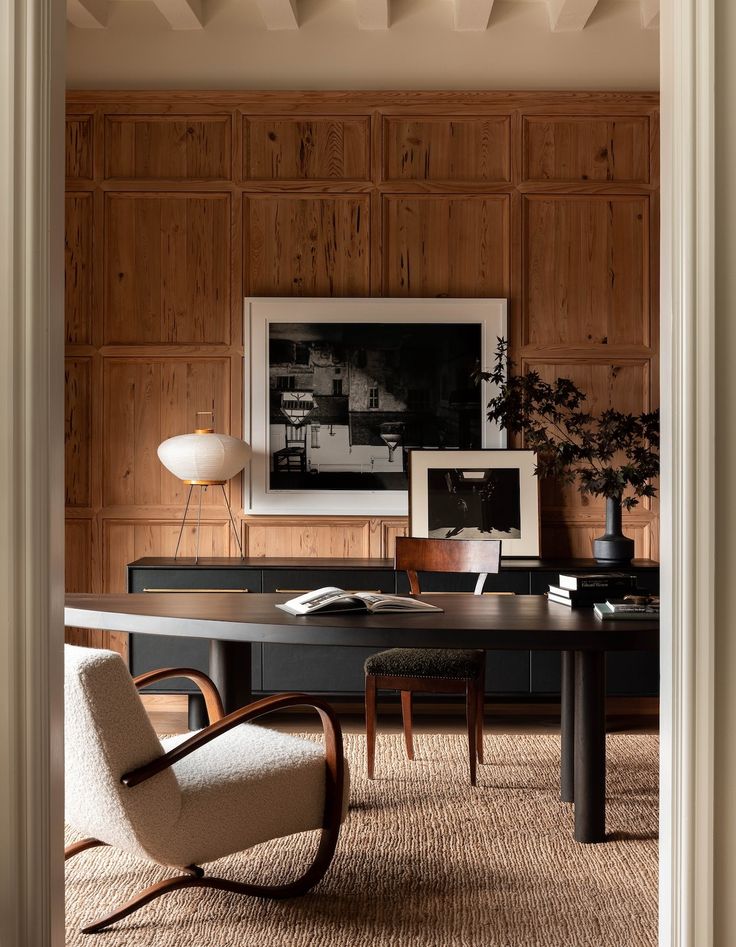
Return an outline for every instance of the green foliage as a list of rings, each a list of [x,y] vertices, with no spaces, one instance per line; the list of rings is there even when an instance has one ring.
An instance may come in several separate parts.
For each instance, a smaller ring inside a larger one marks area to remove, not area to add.
[[[609,409],[595,416],[586,409],[587,396],[569,378],[559,377],[551,384],[543,381],[537,371],[513,375],[514,363],[509,360],[507,339],[499,338],[492,372],[478,372],[478,377],[491,382],[497,392],[488,405],[488,418],[513,433],[523,433],[525,447],[537,452],[536,475],[576,484],[581,493],[620,499],[626,510],[637,506],[639,498],[656,496],[656,488],[652,482],[659,473],[659,411],[632,415]]]

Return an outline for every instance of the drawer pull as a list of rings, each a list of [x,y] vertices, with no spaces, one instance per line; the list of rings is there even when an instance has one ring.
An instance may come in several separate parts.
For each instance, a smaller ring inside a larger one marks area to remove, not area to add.
[[[274,592],[285,594],[303,594],[312,591],[316,591],[313,589],[294,589],[276,588]],[[392,594],[390,593],[384,593],[379,590],[368,590],[362,589],[360,590],[341,590],[346,594],[356,594],[360,593],[377,594]]]
[[[250,589],[244,588],[237,589],[223,588],[151,588],[145,587],[142,592],[149,593],[221,593],[225,592],[242,593],[248,593]]]
[[[473,595],[474,593],[470,591],[421,591],[421,597],[435,595],[450,595],[454,594],[463,595]],[[484,596],[499,595],[516,595],[517,593],[510,591],[486,591],[482,593]]]

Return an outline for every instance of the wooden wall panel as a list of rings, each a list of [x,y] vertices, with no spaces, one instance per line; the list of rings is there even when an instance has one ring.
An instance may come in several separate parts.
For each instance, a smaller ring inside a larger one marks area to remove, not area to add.
[[[84,508],[92,506],[91,491],[91,454],[93,442],[91,417],[92,413],[92,364],[90,358],[65,358],[65,501],[67,506]]]
[[[557,558],[584,558],[592,556],[592,541],[602,533],[600,520],[583,523],[576,523],[565,519],[557,523],[547,522],[542,528],[542,547],[546,556]],[[651,533],[650,522],[632,522],[628,516],[625,525],[625,534],[635,541],[635,554],[637,558],[651,558],[653,553],[650,539]]]
[[[145,193],[107,193],[105,203],[104,339],[107,344],[154,343],[228,343],[230,338],[231,230],[230,194]]]
[[[246,520],[243,525],[243,546],[246,556],[259,557],[293,557],[316,558],[325,557],[348,558],[366,558],[370,556],[370,522],[359,518],[346,518],[334,519],[330,522],[317,521],[313,518],[282,518],[270,517]]]
[[[605,117],[597,116],[535,116],[526,116],[523,129],[524,177],[527,181],[579,183],[584,181],[649,184],[649,146],[650,132],[648,116]]]
[[[70,92],[67,132],[67,419],[68,583],[73,589],[123,590],[126,563],[139,555],[172,555],[187,490],[159,464],[155,449],[164,437],[192,430],[196,411],[215,408],[217,429],[240,433],[243,378],[242,296],[504,296],[509,299],[511,355],[522,367],[536,367],[547,377],[566,373],[591,394],[594,407],[611,404],[637,411],[657,404],[657,96],[649,93],[199,93]],[[388,557],[408,525],[403,517],[245,517],[238,511],[239,483],[229,486],[248,555]],[[602,504],[544,484],[543,553],[586,556],[603,523]],[[221,497],[209,491],[203,502],[202,556],[235,554]],[[655,503],[640,506],[626,521],[639,555],[658,555],[657,510]],[[125,649],[125,637],[91,632],[86,643]],[[183,554],[194,554],[192,523],[186,530]]]
[[[72,344],[92,344],[93,266],[94,195],[90,192],[73,192],[66,195],[65,216],[65,328],[66,342]]]
[[[650,311],[649,260],[650,246],[648,197],[561,196],[535,195],[524,198],[523,226],[524,344],[535,346],[557,346],[648,345],[650,340]]]
[[[230,114],[209,116],[163,115],[154,116],[138,115],[107,115],[105,125],[105,144],[104,165],[106,178],[149,180],[226,180],[231,177],[232,121]]]
[[[347,118],[339,116],[310,116],[297,121],[292,117],[252,117],[243,119],[243,133],[245,142],[243,175],[245,179],[283,181],[346,180],[368,181],[370,177],[370,119],[366,116]]]
[[[483,197],[390,196],[385,198],[384,296],[408,296],[507,297],[510,287],[510,199],[505,194]]]
[[[511,124],[509,115],[494,116],[454,116],[442,117],[420,116],[413,117],[391,116],[384,120],[384,173],[386,181],[427,181],[453,183],[458,182],[484,184],[511,181]]]
[[[247,197],[244,207],[244,270],[250,295],[300,296],[364,296],[370,293],[370,218],[369,199],[363,196],[305,197],[268,195]]]
[[[66,121],[65,173],[67,180],[71,182],[84,181],[91,181],[94,175],[93,166],[93,115],[78,115],[67,113]]]
[[[148,358],[140,357],[123,359],[107,358],[104,363],[103,478],[103,501],[106,506],[167,506],[185,504],[188,488],[164,468],[157,457],[157,447],[166,438],[194,430],[197,410],[213,410],[219,432],[229,433],[230,397],[230,361],[226,358],[206,359]],[[223,506],[221,491],[210,489],[203,496],[203,506]]]

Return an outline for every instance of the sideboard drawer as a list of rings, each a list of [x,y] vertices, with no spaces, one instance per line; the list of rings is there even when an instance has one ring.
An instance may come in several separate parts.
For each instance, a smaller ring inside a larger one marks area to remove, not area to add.
[[[391,594],[395,592],[396,584],[396,573],[392,570],[351,569],[327,570],[310,568],[301,570],[279,569],[263,570],[263,592],[281,592],[294,595],[328,586],[333,586],[350,591],[371,591]]]
[[[228,590],[247,592],[262,592],[262,571],[258,569],[208,569],[183,567],[174,569],[151,569],[133,568],[129,570],[129,592],[166,591],[185,591]]]

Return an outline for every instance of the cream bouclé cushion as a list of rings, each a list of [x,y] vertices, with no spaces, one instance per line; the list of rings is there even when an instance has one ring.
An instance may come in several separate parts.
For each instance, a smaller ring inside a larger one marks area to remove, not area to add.
[[[322,825],[325,778],[323,745],[251,724],[241,724],[197,750],[170,769],[130,789],[120,784],[121,775],[159,756],[187,738],[187,734],[159,742],[123,660],[116,653],[66,645],[65,649],[66,819],[77,831],[162,864],[180,866],[212,860],[270,839],[318,828]],[[344,814],[347,810],[349,779],[345,775]]]

